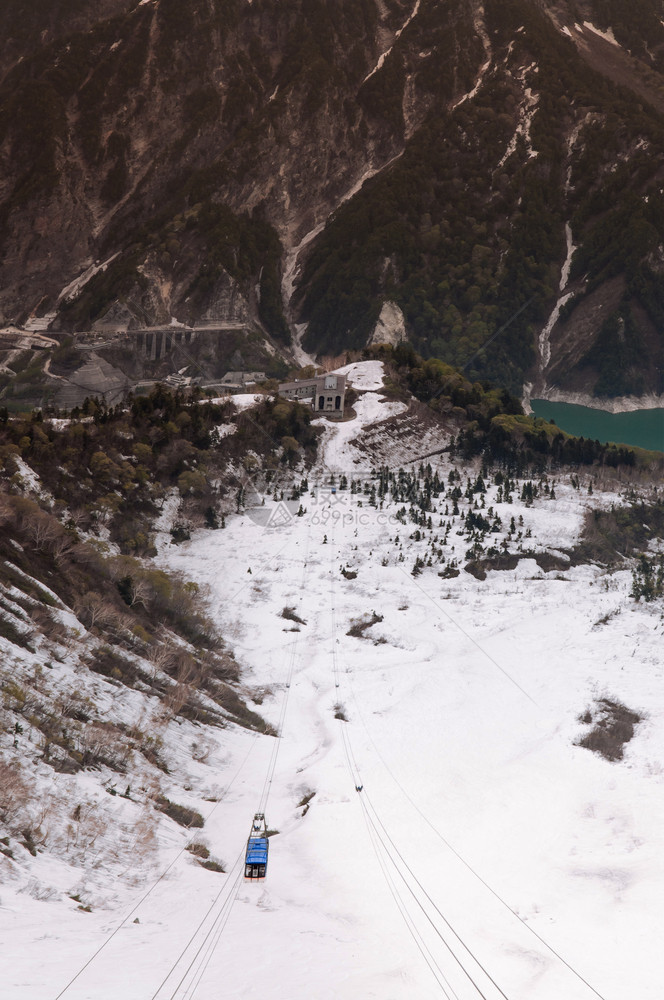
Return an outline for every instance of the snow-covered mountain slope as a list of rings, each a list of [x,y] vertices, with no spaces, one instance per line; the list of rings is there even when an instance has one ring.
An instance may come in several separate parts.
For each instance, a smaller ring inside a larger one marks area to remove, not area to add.
[[[586,512],[620,502],[619,494],[599,493],[567,475],[546,479],[534,499],[519,500],[523,485],[483,480],[485,489],[462,495],[482,472],[437,454],[424,466],[375,477],[352,440],[396,405],[380,402],[380,372],[367,368],[355,421],[326,427],[323,458],[297,503],[267,494],[217,532],[198,532],[181,547],[162,547],[162,563],[211,588],[212,612],[249,671],[246,682],[261,691],[260,711],[279,733],[279,740],[234,728],[205,732],[210,753],[190,777],[192,803],[208,798],[203,839],[228,873],[204,872],[183,849],[188,834],[162,836],[158,867],[134,866],[134,888],[119,878],[89,913],[7,881],[1,889],[6,995],[33,1000],[235,998],[382,1000],[440,997],[528,1000],[657,999],[661,934],[664,716],[661,676],[661,607],[633,602],[629,568],[613,572],[563,556],[581,537]],[[460,515],[491,519],[493,546],[521,557],[510,570],[489,570],[483,580],[462,569],[470,541]],[[577,744],[603,717],[622,707],[640,716],[632,735],[623,727],[624,756],[612,762]],[[242,855],[254,812],[261,809],[273,831],[267,879],[259,885],[242,882]],[[535,560],[546,551],[558,567],[546,573]],[[91,862],[103,876],[109,860],[101,853]],[[76,895],[75,884],[65,887],[53,867],[53,885]],[[428,510],[417,503],[433,482]]]

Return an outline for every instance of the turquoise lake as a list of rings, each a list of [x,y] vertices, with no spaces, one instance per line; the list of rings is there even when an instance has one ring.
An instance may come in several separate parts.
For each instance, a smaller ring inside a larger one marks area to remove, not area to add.
[[[559,428],[573,435],[603,442],[612,442],[638,446],[646,449],[664,451],[664,409],[651,409],[613,414],[605,411],[572,404],[537,400],[531,400],[532,409],[535,416],[554,421]]]

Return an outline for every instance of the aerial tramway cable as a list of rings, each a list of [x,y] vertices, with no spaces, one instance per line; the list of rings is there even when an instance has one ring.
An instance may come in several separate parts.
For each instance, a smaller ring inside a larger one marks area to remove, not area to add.
[[[350,685],[351,691],[356,708],[368,738],[387,772],[410,804],[439,839],[460,862],[532,935],[584,985],[600,1000],[607,999],[597,990],[558,952],[529,924],[521,917],[499,893],[490,885],[444,836],[412,798],[400,782],[383,756],[371,735],[357,698],[351,681]]]
[[[359,785],[362,790],[360,801],[367,823],[372,829],[376,839],[389,859],[399,877],[437,936],[482,1000],[488,1000],[485,994],[448,942],[434,920],[424,906],[406,877],[402,868],[395,859],[396,855],[431,905],[473,960],[505,1000],[510,1000],[507,996],[450,924],[409,867],[387,833],[374,808],[370,803],[374,816],[370,812],[365,803],[369,801],[362,784]],[[355,775],[357,781],[361,781],[359,768],[353,760],[353,755],[345,725],[342,729],[342,737],[348,758],[351,772],[351,776]]]
[[[362,803],[368,803],[375,820],[404,867],[432,907],[449,930],[486,977],[505,1000],[509,1000],[506,994],[448,920],[413,871],[394,842],[377,813],[369,795],[363,792]],[[443,942],[468,977],[471,978],[466,969],[436,928],[434,928]],[[410,886],[407,886],[418,904],[421,905]],[[483,996],[476,983],[471,979],[478,992]],[[397,866],[400,875],[407,885],[405,878]]]
[[[197,973],[195,977],[183,995],[182,1000],[191,1000],[194,996],[206,971],[230,916],[233,904],[237,896],[241,882],[241,871],[237,877],[235,893],[232,901],[223,914],[223,917],[213,939],[209,942],[207,949]]]
[[[366,814],[366,810],[362,806],[362,813],[371,845],[389,891],[414,942],[437,983],[447,1000],[459,1000],[452,989],[419,932],[400,896],[378,847],[378,840]],[[331,576],[331,602],[332,624],[332,657],[335,688],[339,688],[339,679],[335,645],[336,641],[336,613],[333,576]],[[353,782],[356,788],[361,788],[359,772],[354,766],[344,741],[347,765]],[[342,738],[346,730],[342,725]]]
[[[170,995],[170,1000],[175,1000],[177,994],[199,959],[199,964],[184,992],[182,1000],[190,1000],[194,997],[230,917],[242,881],[244,854],[244,848],[233,865],[232,872],[237,865],[239,869],[215,919],[205,933],[202,941],[174,990]],[[279,716],[276,735],[270,756],[260,797],[258,812],[264,813],[268,802],[274,778],[287,710],[291,685],[296,661],[298,641],[296,638],[291,645],[286,678],[286,685]],[[155,1000],[184,957],[229,885],[227,882],[224,889],[220,891],[191,937],[150,1000]],[[310,541],[310,526],[308,526],[303,564],[303,572],[300,588],[304,591],[308,569],[308,557]]]
[[[383,757],[371,736],[355,693],[352,681],[349,681],[351,693],[367,735],[385,768],[407,799],[442,842],[497,900],[504,905],[535,938],[586,987],[600,1000],[605,1000],[604,996],[533,928],[515,912],[503,898],[488,884],[443,836],[411,798],[395,776]],[[469,641],[473,643],[512,684],[534,704],[536,703],[526,690],[519,685],[481,645],[441,607],[428,592],[409,576],[409,580],[455,625]],[[336,661],[336,647],[333,652],[334,664],[335,686],[339,688],[339,679]],[[368,796],[365,796],[375,813],[376,819],[381,822]],[[361,783],[358,770],[356,785]],[[352,754],[352,748],[349,741],[349,750]],[[387,837],[389,835],[383,826]],[[435,903],[430,901],[435,908]],[[345,726],[342,730],[345,734]]]
[[[362,807],[362,813],[370,842],[388,888],[415,944],[447,1000],[459,1000],[458,996],[447,980],[417,928],[402,899],[386,864],[379,850],[379,842],[366,814],[366,810]]]
[[[54,1000],[60,1000],[93,962],[131,918],[168,874],[195,838],[191,837],[183,846],[159,876],[135,904],[118,925],[105,939],[90,957],[54,998]],[[215,811],[225,798],[244,767],[256,743],[258,734],[255,734],[247,752],[235,774],[224,790],[223,794],[214,804],[205,820],[210,820]]]
[[[282,738],[284,725],[287,711],[290,692],[299,641],[299,635],[291,645],[291,652],[287,674],[285,691],[279,718],[276,737],[266,775],[257,812],[265,813],[273,781]],[[301,591],[305,591],[307,573],[309,565],[308,558],[310,542],[311,525],[308,524],[306,537],[305,552],[303,560],[303,571],[300,586]]]
[[[377,859],[392,895],[411,935],[444,995],[449,998],[448,987],[456,995],[424,941],[399,895],[380,854],[378,847],[380,845],[407,889],[441,941],[457,963],[482,1000],[487,1000],[485,995],[456,955],[412,889],[396,861],[369,812],[363,800],[364,793],[360,770],[353,752],[346,726],[342,721],[341,729],[342,739],[349,773],[356,789],[361,792],[360,803],[372,846]],[[330,590],[332,622],[332,662],[335,687],[339,688],[339,674],[336,647],[336,603],[334,593],[334,572],[330,573],[331,586]],[[468,948],[464,945],[467,951],[505,999],[509,1000]],[[439,914],[443,916],[428,895],[422,890]],[[446,920],[444,921],[461,941]]]
[[[600,1000],[605,1000],[602,994],[589,983],[580,973],[525,921],[500,897],[458,853],[433,826],[424,815],[420,813],[441,840],[478,879],[520,922],[526,928],[548,949],[550,953],[566,967],[575,976]],[[537,707],[537,703],[485,649],[470,635],[455,620],[415,579],[409,576],[410,580],[453,625],[488,658],[495,667]],[[410,797],[404,792],[411,803]]]
[[[190,984],[183,993],[183,1000],[188,996],[192,998],[209,963],[229,918],[242,881],[243,863],[242,853],[236,861],[238,871],[230,887],[230,891],[223,903],[212,925],[171,995],[171,1000],[174,1000],[201,953],[205,948],[205,954]]]
[[[540,708],[535,700],[511,675],[507,670],[484,649],[482,645],[459,624],[417,581],[412,575],[408,573],[402,567],[398,567],[401,571],[410,581],[415,586],[426,596],[441,614],[445,616],[458,631],[462,633],[467,640],[478,649],[489,662],[525,697],[536,707]]]
[[[259,801],[257,812],[265,813],[267,804],[271,790],[277,763],[288,704],[297,651],[298,639],[292,641],[286,680],[286,685],[278,722],[276,736],[272,749]]]
[[[229,888],[229,883],[226,881],[215,897],[185,946],[170,967],[166,975],[162,980],[156,990],[151,996],[150,1000],[156,1000],[163,988],[171,977],[191,946],[203,926],[213,912],[219,901]],[[240,876],[242,872],[242,865],[244,850],[237,857],[231,869],[232,873],[237,867]],[[229,899],[237,893],[234,881],[230,886],[230,891],[222,906],[222,912]],[[175,996],[181,984],[182,979],[171,994],[171,998]],[[211,931],[207,931],[204,937],[204,942],[208,940]],[[212,926],[213,928],[219,917],[215,917]]]

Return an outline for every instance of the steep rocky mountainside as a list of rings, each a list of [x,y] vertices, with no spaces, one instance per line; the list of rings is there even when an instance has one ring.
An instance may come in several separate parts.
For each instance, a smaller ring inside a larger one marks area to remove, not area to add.
[[[664,4],[663,0],[485,0],[295,0],[287,5],[271,0],[145,0],[33,4],[27,24],[21,0],[8,0],[0,13],[0,319],[61,331],[128,331],[174,322],[213,329],[245,324],[270,336],[273,351],[287,348],[297,324],[309,352],[332,353],[404,333],[418,349],[519,391],[524,380],[611,395],[661,392],[662,329],[664,322]]]

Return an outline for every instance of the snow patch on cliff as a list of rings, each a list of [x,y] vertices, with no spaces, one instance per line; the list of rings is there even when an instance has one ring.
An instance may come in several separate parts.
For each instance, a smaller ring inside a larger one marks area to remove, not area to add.
[[[420,7],[421,0],[416,0],[415,6],[412,12],[402,26],[396,33],[392,44],[386,51],[381,54],[375,66],[365,77],[361,83],[365,83],[382,68],[385,61],[393,50],[394,46],[402,34],[418,14]]]
[[[606,41],[615,46],[620,47],[620,43],[616,39],[613,32],[613,30],[610,26],[606,31],[601,30],[588,21],[583,21],[583,27],[604,39]]]
[[[486,29],[484,9],[481,4],[477,4],[474,11],[473,18],[473,25],[482,42],[486,58],[484,62],[480,67],[476,81],[472,89],[452,104],[452,109],[455,109],[465,102],[473,99],[477,94],[492,63],[492,49],[488,33]]]

